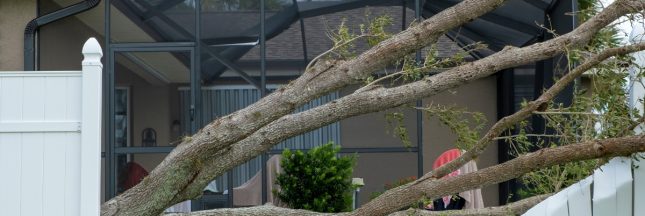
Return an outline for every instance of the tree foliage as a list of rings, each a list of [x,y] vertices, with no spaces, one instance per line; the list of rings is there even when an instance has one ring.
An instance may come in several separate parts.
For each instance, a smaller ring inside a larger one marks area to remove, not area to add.
[[[284,150],[281,165],[284,172],[277,176],[277,183],[282,190],[275,192],[277,196],[291,208],[300,209],[305,209],[320,212],[333,212],[350,211],[352,206],[352,182],[351,178],[355,161],[355,156],[349,156],[337,157],[341,146],[335,146],[332,142],[324,145],[313,148],[307,152]]]
[[[546,123],[544,128],[531,128],[529,119],[524,121],[517,126],[517,135],[506,139],[512,145],[512,154],[517,156],[543,148],[566,145],[593,140],[620,137],[633,134],[632,127],[640,117],[639,113],[630,107],[628,92],[629,86],[632,81],[640,80],[641,75],[636,76],[634,80],[629,80],[629,69],[624,65],[632,65],[630,56],[620,55],[598,64],[594,69],[587,72],[587,78],[591,81],[589,87],[582,86],[582,82],[576,82],[572,103],[569,107],[551,101],[544,112],[536,112]],[[606,159],[596,159],[592,160],[571,162],[543,169],[523,175],[520,179],[524,186],[520,193],[520,197],[529,197],[537,194],[552,193],[570,185],[592,174],[593,170],[606,161]],[[599,30],[588,45],[578,49],[570,50],[566,54],[569,60],[569,69],[588,59],[589,53],[620,46],[620,39],[617,27],[612,26]],[[603,8],[599,0],[579,0],[580,11],[578,15],[579,20],[583,22],[597,14]],[[533,131],[548,132],[544,134],[537,134]]]

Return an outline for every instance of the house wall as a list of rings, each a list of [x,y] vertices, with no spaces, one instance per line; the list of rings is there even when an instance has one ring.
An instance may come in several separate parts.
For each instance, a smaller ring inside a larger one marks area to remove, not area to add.
[[[91,28],[74,16],[65,18],[42,27],[39,31],[39,43],[38,47],[41,58],[39,58],[39,64],[40,70],[80,70],[81,66],[80,63],[83,58],[82,53],[78,51],[82,49],[84,41],[91,37],[95,37],[103,46],[104,42],[102,35]]]
[[[408,130],[413,146],[416,146],[416,116],[415,112],[409,109],[392,109],[387,111],[368,114],[349,118],[341,121],[341,145],[345,148],[368,148],[391,147],[405,147],[400,139],[395,137],[392,132],[392,128],[388,126],[385,115],[391,112],[402,112],[405,114],[404,125]],[[398,181],[399,179],[417,175],[417,154],[413,152],[409,153],[362,153],[357,155],[358,159],[354,171],[354,177],[363,178],[365,182],[365,186],[361,190],[359,197],[359,203],[363,204],[369,201],[373,193],[383,191],[384,185]],[[353,92],[355,88],[341,90],[341,96],[347,95]]]
[[[2,0],[0,3],[0,70],[7,71],[19,71],[23,70],[24,40],[24,30],[28,22],[36,17],[37,7],[36,0]],[[87,38],[80,41],[81,45]]]
[[[495,75],[473,82],[423,100],[426,107],[431,104],[450,105],[454,105],[457,107],[465,108],[469,111],[482,112],[488,121],[482,134],[497,121],[497,84]],[[456,136],[451,132],[449,128],[443,125],[435,118],[430,118],[424,117],[424,128],[423,132],[424,148],[424,172],[429,172],[432,168],[432,164],[437,157],[445,151],[450,149],[455,148],[454,143]],[[484,168],[498,164],[498,151],[496,143],[492,143],[481,156],[476,159],[478,169]],[[497,206],[499,202],[499,193],[498,184],[481,188],[485,206]]]
[[[341,144],[345,147],[353,148],[360,147],[403,147],[403,143],[397,138],[393,136],[385,117],[386,112],[403,112],[405,116],[404,125],[408,130],[413,146],[416,146],[416,112],[411,109],[392,109],[385,112],[380,112],[354,117],[341,121]],[[400,179],[417,175],[417,153],[364,153],[358,155],[358,162],[354,171],[354,176],[364,178],[366,186],[362,188],[359,203],[365,203],[370,200],[370,194],[383,190],[384,185],[392,183]],[[432,104],[451,105],[466,108],[470,111],[482,112],[488,120],[486,128],[490,127],[497,119],[496,95],[497,93],[496,78],[493,76],[470,83],[423,100],[425,106]],[[434,160],[444,151],[455,148],[454,143],[456,137],[449,129],[434,118],[429,119],[424,114],[423,140],[424,172],[431,171]],[[497,146],[493,144],[476,160],[480,169],[497,164]],[[482,188],[482,192],[486,206],[498,205],[498,185],[493,185]],[[352,93],[353,89],[342,90],[340,95],[346,95]]]

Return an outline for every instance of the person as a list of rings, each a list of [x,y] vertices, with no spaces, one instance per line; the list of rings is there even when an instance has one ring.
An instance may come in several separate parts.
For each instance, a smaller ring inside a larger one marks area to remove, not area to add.
[[[434,211],[455,210],[484,208],[483,201],[481,194],[481,189],[472,190],[463,192],[458,194],[450,195],[434,200],[424,208],[428,210]],[[450,149],[439,156],[433,163],[433,169],[436,169],[461,156],[462,152],[458,149]],[[442,178],[448,178],[476,171],[477,167],[475,161],[469,161],[467,164],[445,176]]]

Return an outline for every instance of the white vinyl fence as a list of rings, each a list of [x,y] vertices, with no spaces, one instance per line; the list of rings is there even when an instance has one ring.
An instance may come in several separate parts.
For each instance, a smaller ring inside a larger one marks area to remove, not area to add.
[[[615,157],[606,164],[595,170],[593,175],[567,188],[548,198],[531,209],[524,214],[526,216],[631,216],[641,216],[645,215],[645,177],[645,163],[641,160],[634,160],[628,157]]]
[[[95,38],[90,38],[85,44],[82,51],[84,58],[81,71],[32,71],[0,72],[0,215],[27,216],[52,215],[99,215],[100,195],[100,171],[102,79],[101,48]]]

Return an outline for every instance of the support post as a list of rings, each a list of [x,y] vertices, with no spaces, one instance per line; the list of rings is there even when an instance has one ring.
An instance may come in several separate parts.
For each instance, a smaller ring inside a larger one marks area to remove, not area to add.
[[[265,0],[260,0],[260,20],[260,49],[261,63],[260,67],[261,73],[260,90],[261,98],[267,95],[266,86],[266,40],[265,17],[266,12],[265,7]],[[267,169],[268,153],[261,154],[262,165],[263,164],[261,171],[262,179],[261,191],[262,195],[262,205],[268,201],[268,195],[267,191],[268,187],[268,173]]]
[[[102,50],[98,42],[95,38],[90,38],[84,45],[82,52],[84,56],[82,63],[82,89],[81,96],[82,100],[81,141],[81,161],[80,202],[81,200],[80,211],[81,215],[94,215],[98,216],[100,213],[100,190],[101,150],[102,98],[102,71],[103,67],[101,60],[103,55]]]
[[[417,133],[417,165],[418,163],[417,172],[417,176],[420,177],[424,175],[424,171],[423,144],[423,113],[420,109],[416,111]],[[419,22],[421,18],[421,0],[415,0],[415,14],[416,22]],[[417,51],[415,55],[416,60],[417,64],[421,64],[422,59],[421,58],[421,52]],[[424,106],[422,100],[416,100],[416,106],[420,107]]]

